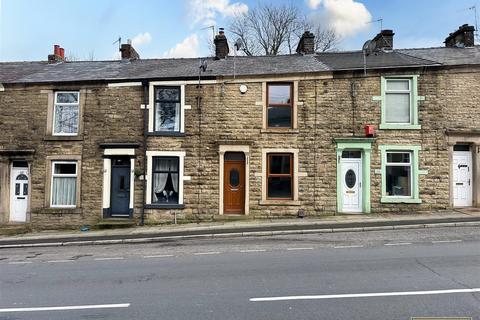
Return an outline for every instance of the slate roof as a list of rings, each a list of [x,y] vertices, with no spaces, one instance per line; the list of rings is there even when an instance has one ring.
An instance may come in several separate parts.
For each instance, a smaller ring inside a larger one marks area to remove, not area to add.
[[[144,79],[197,79],[199,70],[200,58],[188,58],[186,59],[142,59],[134,61],[88,61],[66,62],[55,64],[49,64],[45,61],[41,62],[8,62],[0,63],[0,83],[36,83],[86,81],[138,81]],[[363,69],[363,55],[361,51],[320,53],[313,55],[297,55],[263,56],[251,57],[239,56],[235,58],[229,57],[224,60],[215,60],[207,57],[207,71],[201,74],[203,78],[222,76],[232,76],[234,72],[234,59],[235,61],[235,74],[238,76],[325,72]],[[445,48],[397,49],[390,52],[378,52],[367,57],[367,69],[474,64],[480,64],[480,45],[472,48]]]
[[[385,52],[381,51],[370,54],[366,56],[366,65],[367,69],[389,68],[400,67],[413,67],[439,65],[437,61],[430,60],[425,57],[417,57],[405,54],[398,50],[394,50],[389,52]],[[318,53],[316,56],[317,59],[325,64],[332,70],[349,70],[364,69],[364,56],[362,51],[349,51],[347,52],[336,52]]]
[[[199,72],[200,58],[189,58],[187,59],[143,59],[132,61],[84,61],[49,64],[45,62],[24,62],[0,63],[0,83],[21,83],[60,82],[97,80],[116,81],[126,80],[157,79],[188,78],[197,79]],[[266,56],[250,57],[240,56],[235,58],[235,75],[258,75],[319,72],[329,70],[325,65],[317,61],[313,55],[280,55],[278,56]],[[202,77],[233,76],[234,57],[229,57],[223,60],[216,60],[207,57],[207,71],[202,73]]]

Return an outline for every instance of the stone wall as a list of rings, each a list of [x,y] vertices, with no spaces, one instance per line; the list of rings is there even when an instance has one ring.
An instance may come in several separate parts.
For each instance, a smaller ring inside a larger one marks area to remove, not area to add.
[[[304,209],[308,215],[333,214],[336,210],[336,146],[333,138],[365,135],[363,131],[366,124],[374,125],[377,136],[372,146],[371,161],[371,200],[372,212],[396,212],[449,208],[449,157],[445,134],[445,129],[472,130],[478,128],[478,102],[480,98],[480,74],[474,69],[394,70],[387,73],[371,73],[366,77],[356,73],[338,73],[317,78],[291,77],[298,82],[298,129],[280,133],[263,129],[263,98],[262,83],[286,78],[248,79],[207,84],[186,86],[186,104],[192,107],[185,111],[185,136],[175,137],[149,136],[147,142],[148,150],[186,152],[184,175],[192,178],[184,183],[184,209],[145,209],[147,223],[171,222],[175,212],[180,220],[191,221],[219,219],[219,145],[248,145],[250,149],[249,160],[250,195],[249,199],[250,217],[273,218],[297,215],[298,209]],[[103,151],[98,144],[108,142],[143,143],[143,115],[140,106],[143,102],[143,88],[139,86],[110,88],[103,84],[85,84],[76,86],[56,86],[50,85],[8,86],[0,95],[0,163],[7,163],[11,156],[2,155],[2,150],[36,149],[31,158],[31,172],[30,219],[32,225],[42,227],[76,226],[95,223],[102,219]],[[421,204],[381,204],[381,175],[377,173],[381,166],[379,145],[417,145],[421,146],[419,168],[428,170],[428,174],[419,176]],[[418,94],[426,99],[419,104],[419,119],[422,130],[379,130],[381,109],[379,101],[373,101],[371,97],[380,95],[380,75],[418,74]],[[284,148],[299,149],[299,202],[293,205],[262,205],[262,151],[266,148]],[[80,209],[49,209],[45,195],[47,156],[70,155],[81,155],[81,190]],[[59,140],[46,136],[48,97],[48,90],[63,90],[84,89],[83,132],[79,139]],[[143,181],[136,179],[135,184],[135,219],[139,219],[143,194]],[[8,208],[5,204],[5,183],[0,183],[1,223],[8,220]],[[142,169],[143,162],[141,147],[136,150],[135,167]],[[239,86],[242,82],[249,87],[245,94],[240,93]],[[351,96],[352,82],[356,82],[356,97]],[[5,179],[5,169],[0,176]]]

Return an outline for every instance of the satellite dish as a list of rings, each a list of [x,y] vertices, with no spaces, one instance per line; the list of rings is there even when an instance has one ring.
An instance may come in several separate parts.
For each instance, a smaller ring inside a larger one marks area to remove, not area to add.
[[[237,51],[243,48],[243,44],[244,45],[242,40],[243,39],[239,38],[235,41],[234,46]]]
[[[374,52],[375,48],[375,42],[371,40],[367,40],[364,44],[362,48],[362,50],[365,55],[369,55]]]
[[[200,60],[200,64],[199,68],[204,72],[206,71],[207,67],[207,61],[206,59],[202,59]]]

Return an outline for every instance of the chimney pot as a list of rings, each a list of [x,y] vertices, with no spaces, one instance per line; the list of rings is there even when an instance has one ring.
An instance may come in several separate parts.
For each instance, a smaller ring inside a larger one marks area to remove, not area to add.
[[[215,59],[219,60],[220,59],[224,59],[228,56],[229,50],[228,42],[226,37],[224,33],[224,29],[223,28],[219,28],[219,34],[215,36],[214,40],[215,48]]]
[[[64,49],[59,46],[61,45],[54,45],[54,50],[53,54],[49,54],[48,57],[48,63],[56,63],[64,61]]]
[[[60,55],[60,50],[59,52],[60,46],[58,45],[54,45],[54,55]]]
[[[59,50],[59,54],[62,59],[63,61],[65,57],[64,51],[65,53],[64,48],[60,47]]]
[[[300,54],[314,54],[315,52],[315,40],[314,42],[315,37],[314,34],[309,31],[305,31],[302,35],[297,46],[296,52]]]
[[[475,28],[467,24],[464,24],[459,27],[459,29],[452,33],[451,32],[444,42],[446,47],[472,47],[475,45],[474,36]]]

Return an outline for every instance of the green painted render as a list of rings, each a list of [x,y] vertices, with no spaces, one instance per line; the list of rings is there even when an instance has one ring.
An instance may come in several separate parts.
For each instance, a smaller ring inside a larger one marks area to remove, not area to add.
[[[344,150],[361,150],[362,152],[362,208],[363,213],[371,213],[370,190],[370,173],[371,151],[371,145],[375,138],[356,138],[352,137],[350,138],[338,138],[334,139],[337,145],[336,153],[337,157],[337,212],[341,212],[343,206],[343,202],[341,170],[341,155]]]
[[[381,124],[379,125],[379,129],[396,130],[420,130],[421,126],[418,121],[418,102],[426,100],[424,96],[418,96],[418,75],[403,75],[405,76],[387,77],[381,77],[381,96],[372,96],[372,101],[381,101]],[[409,124],[396,123],[386,123],[386,101],[385,97],[386,83],[388,79],[410,79],[412,84],[412,90],[410,107],[411,107],[410,113],[413,121]]]
[[[415,203],[419,204],[423,202],[422,201],[419,196],[419,175],[429,173],[425,170],[419,170],[419,151],[421,150],[421,146],[405,145],[380,145],[379,148],[381,152],[381,158],[382,190],[381,203]],[[412,197],[392,196],[388,196],[386,193],[386,155],[387,151],[408,151],[412,152]]]

